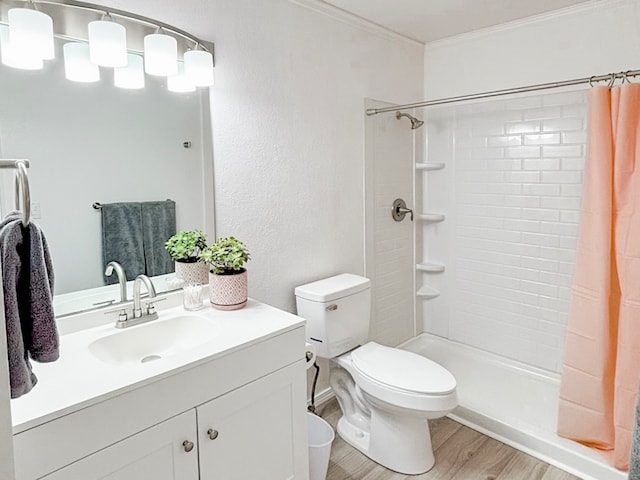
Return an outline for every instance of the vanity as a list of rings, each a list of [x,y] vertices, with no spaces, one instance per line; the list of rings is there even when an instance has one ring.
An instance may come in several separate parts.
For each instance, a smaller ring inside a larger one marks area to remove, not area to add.
[[[306,392],[304,319],[252,300],[241,311],[223,312],[207,308],[189,313],[180,306],[172,306],[180,301],[180,293],[169,296],[157,320],[123,329],[113,327],[118,313],[106,315],[102,310],[60,319],[61,343],[59,361],[49,364],[33,364],[39,382],[32,392],[12,401],[12,412],[17,480],[74,480],[105,479],[115,480],[280,479],[308,479],[306,424]]]

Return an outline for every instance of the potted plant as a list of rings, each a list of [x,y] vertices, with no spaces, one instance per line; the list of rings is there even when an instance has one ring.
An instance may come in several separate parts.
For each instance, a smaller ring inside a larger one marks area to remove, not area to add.
[[[168,239],[165,244],[165,248],[171,257],[175,262],[175,267],[176,277],[183,280],[187,284],[204,284],[208,282],[208,266],[200,260],[199,255],[206,247],[206,235],[201,231],[195,230],[193,231],[180,231]]]
[[[243,265],[251,258],[245,244],[233,237],[219,239],[200,253],[200,259],[211,266],[209,274],[209,295],[212,306],[217,309],[224,310],[234,310],[242,308],[246,305],[248,296],[247,287],[247,272]]]

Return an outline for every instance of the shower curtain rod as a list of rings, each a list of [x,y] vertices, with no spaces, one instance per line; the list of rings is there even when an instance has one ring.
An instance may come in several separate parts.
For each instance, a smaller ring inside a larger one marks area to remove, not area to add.
[[[557,82],[537,84],[513,88],[445,98],[388,107],[373,109],[367,109],[366,114],[370,116],[381,113],[401,111],[415,108],[426,107],[471,100],[495,97],[506,95],[544,90],[552,89],[583,84],[588,84],[592,87],[594,82],[609,81],[609,86],[613,86],[616,80],[621,79],[624,83],[628,78],[640,76],[640,70],[630,70],[625,72],[613,73]]]

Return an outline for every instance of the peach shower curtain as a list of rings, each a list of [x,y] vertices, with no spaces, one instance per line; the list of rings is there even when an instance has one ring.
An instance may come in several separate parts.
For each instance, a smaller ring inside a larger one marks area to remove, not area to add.
[[[640,375],[640,169],[635,169],[636,162],[640,160],[640,84],[625,84],[615,88],[595,87],[589,91],[589,135],[575,273],[572,294],[560,394],[558,429],[560,435],[600,449],[612,451],[614,466],[628,470],[631,440],[635,418],[635,405]]]

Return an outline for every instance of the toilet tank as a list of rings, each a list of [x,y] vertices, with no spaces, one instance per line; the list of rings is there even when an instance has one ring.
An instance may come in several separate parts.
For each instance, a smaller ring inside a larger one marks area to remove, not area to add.
[[[325,358],[333,358],[367,342],[369,328],[371,308],[371,283],[369,279],[361,276],[350,274],[341,274],[304,285],[295,288],[297,314],[301,317],[306,319],[306,333],[307,341],[315,346],[317,356]]]

